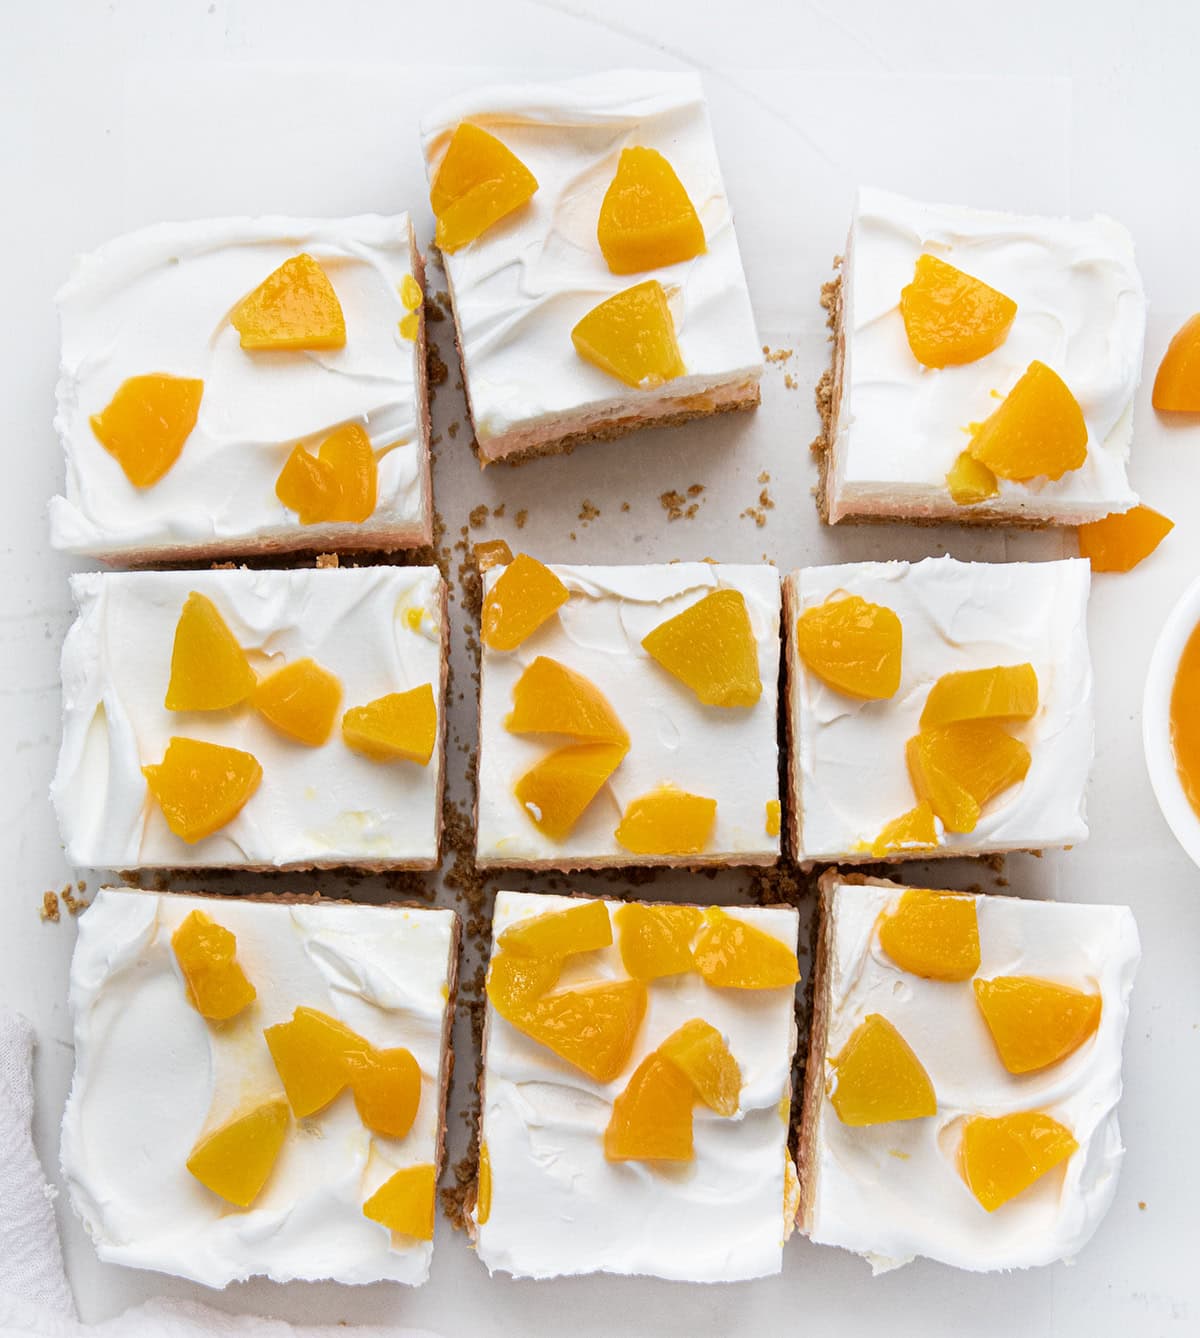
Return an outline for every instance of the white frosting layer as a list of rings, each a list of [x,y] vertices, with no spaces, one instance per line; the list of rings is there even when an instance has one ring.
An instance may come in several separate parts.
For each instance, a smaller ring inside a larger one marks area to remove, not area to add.
[[[497,865],[538,861],[579,866],[601,859],[625,864],[662,862],[632,855],[617,843],[613,834],[628,803],[665,783],[718,801],[711,845],[700,856],[725,862],[773,862],[779,851],[779,837],[766,834],[766,803],[778,799],[776,714],[779,653],[780,582],[773,566],[682,564],[613,567],[550,565],[572,594],[569,602],[512,653],[482,648],[477,847],[479,861]],[[526,667],[541,655],[557,660],[591,680],[606,697],[631,738],[631,751],[564,841],[557,842],[539,832],[514,795],[515,782],[553,748],[571,741],[548,735],[513,735],[505,728],[514,686]],[[690,689],[656,663],[640,646],[644,635],[712,591],[725,588],[742,592],[757,645],[763,695],[752,709],[704,706]],[[485,594],[504,570],[497,567],[485,574]]]
[[[270,905],[240,900],[102,889],[82,919],[69,982],[74,1025],[75,1077],[63,1124],[62,1167],[72,1201],[104,1261],[179,1275],[215,1288],[262,1273],[278,1281],[328,1278],[353,1284],[388,1279],[417,1285],[427,1279],[433,1244],[396,1236],[362,1215],[362,1204],[396,1170],[438,1159],[440,1094],[446,1058],[442,1044],[455,916],[451,910],[336,905]],[[420,1103],[412,1130],[401,1140],[380,1138],[364,1128],[348,1091],[313,1117],[292,1124],[270,1178],[252,1208],[237,1211],[199,1183],[185,1167],[197,1139],[247,1109],[283,1092],[261,1032],[304,1005],[335,1016],[378,1046],[409,1048],[423,1073]],[[190,1006],[171,946],[171,933],[198,907],[237,936],[237,958],[257,992],[257,1000],[228,1024],[210,1024]]]
[[[880,1013],[897,1027],[927,1070],[939,1100],[936,1117],[860,1128],[843,1125],[829,1102],[821,1100],[818,1128],[811,1238],[870,1256],[877,1271],[922,1256],[976,1271],[1035,1266],[1074,1256],[1091,1238],[1113,1199],[1123,1152],[1115,1109],[1122,1091],[1121,1051],[1140,948],[1134,917],[1127,907],[1045,903],[998,896],[976,896],[981,950],[980,978],[1031,974],[1102,994],[1102,1015],[1097,1033],[1063,1062],[1037,1073],[1013,1077],[1002,1067],[969,982],[926,981],[897,969],[878,944],[877,919],[904,889],[840,885],[834,894],[826,1075],[835,1081],[829,1063],[868,1013]],[[1080,1146],[1061,1172],[1052,1172],[991,1214],[968,1191],[957,1166],[962,1119],[975,1113],[993,1117],[1028,1109],[1041,1109],[1071,1129]]]
[[[248,704],[220,712],[171,712],[164,708],[177,618],[189,592],[197,591],[211,598],[260,675],[307,656],[340,678],[343,710],[430,682],[441,706],[444,586],[436,568],[379,566],[346,569],[244,570],[86,574],[70,578],[79,614],[64,643],[62,662],[64,729],[52,794],[69,862],[77,866],[107,868],[315,864],[412,863],[431,868],[437,861],[442,778],[439,749],[425,768],[406,761],[380,764],[350,750],[341,739],[340,715],[328,742],[316,749],[291,741],[269,726]],[[251,751],[264,769],[260,787],[233,821],[212,836],[190,845],[169,831],[159,805],[149,797],[141,767],[159,761],[174,734]],[[418,627],[408,622],[411,609],[421,610]]]
[[[897,694],[887,701],[862,701],[835,691],[806,669],[797,654],[789,686],[795,810],[799,816],[801,857],[814,860],[870,859],[869,847],[887,823],[911,809],[916,802],[905,759],[905,742],[919,732],[919,719],[930,687],[946,672],[1031,662],[1038,677],[1039,708],[1032,720],[1005,725],[1031,748],[1031,765],[1024,780],[987,803],[973,833],[940,833],[939,845],[946,854],[1067,846],[1086,839],[1085,789],[1093,751],[1092,675],[1085,627],[1091,568],[1085,560],[1002,564],[960,563],[946,556],[918,562],[861,563],[802,569],[788,577],[795,615],[834,596],[855,595],[894,610],[903,628],[902,678]],[[794,647],[795,623],[787,628]]]
[[[1103,216],[1087,221],[1032,217],[921,203],[878,190],[862,189],[859,194],[846,254],[843,285],[845,354],[829,491],[830,520],[861,513],[960,514],[946,489],[945,476],[969,440],[968,424],[986,419],[1035,358],[1061,375],[1081,405],[1090,437],[1085,465],[1054,482],[1043,479],[1026,484],[1001,481],[999,497],[969,508],[970,514],[1017,510],[1031,518],[1077,523],[1131,507],[1138,500],[1127,479],[1134,399],[1141,373],[1146,303],[1128,231]],[[901,289],[912,281],[916,259],[927,251],[1000,290],[1017,303],[1018,311],[1005,342],[995,352],[964,366],[928,370],[917,361],[909,347],[899,307]]]
[[[398,288],[413,271],[415,253],[409,215],[336,220],[261,218],[162,224],[122,237],[77,260],[72,276],[57,296],[63,330],[56,427],[66,455],[66,495],[50,502],[52,542],[71,552],[106,555],[244,546],[262,542],[317,549],[349,531],[364,538],[407,530],[413,543],[427,540],[431,506],[417,344],[398,332],[405,311]],[[126,378],[156,372],[204,379],[199,418],[173,468],[150,488],[136,489],[92,431],[88,417],[103,410]],[[314,256],[329,276],[346,317],[346,345],[340,350],[288,352],[244,351],[229,318],[236,304],[281,264],[302,251]],[[303,525],[275,496],[276,477],[300,440],[314,450],[335,427],[351,421],[367,428],[379,463],[376,513],[360,525]]]
[[[701,1282],[733,1281],[779,1273],[783,1240],[792,1220],[784,1218],[787,1120],[781,1116],[781,1101],[790,1101],[792,1055],[795,1047],[794,990],[714,990],[696,972],[650,982],[648,1010],[626,1070],[608,1086],[597,1083],[487,1010],[482,1134],[488,1150],[493,1186],[490,1216],[477,1230],[477,1252],[490,1271],[539,1278],[605,1271]],[[641,1060],[684,1022],[699,1016],[721,1031],[740,1067],[743,1081],[738,1116],[724,1119],[699,1103],[694,1109],[694,1161],[673,1165],[606,1161],[602,1142],[614,1101]],[[494,934],[517,921],[578,903],[567,897],[501,891],[496,897]],[[562,986],[625,978],[614,922],[614,946],[568,961]],[[796,948],[798,915],[790,908],[730,909],[731,913]]]
[[[555,84],[494,86],[461,95],[427,115],[421,122],[424,148],[431,181],[455,127],[466,118],[496,134],[534,174],[540,187],[529,203],[463,248],[443,258],[457,319],[466,383],[478,440],[485,455],[505,448],[489,441],[567,415],[606,413],[637,402],[639,395],[691,396],[720,383],[758,378],[762,356],[699,76],[627,69],[586,76]],[[600,208],[624,147],[655,148],[671,161],[704,226],[708,252],[689,261],[636,275],[611,274],[595,237]],[[569,332],[587,312],[608,296],[652,277],[668,288],[680,350],[688,373],[655,392],[631,390],[576,355]]]

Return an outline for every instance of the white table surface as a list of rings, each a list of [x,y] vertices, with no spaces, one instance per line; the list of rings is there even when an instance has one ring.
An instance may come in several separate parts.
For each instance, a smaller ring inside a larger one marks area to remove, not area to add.
[[[1195,133],[1200,6],[1016,0],[997,8],[930,0],[700,5],[682,0],[458,0],[452,5],[360,0],[135,0],[10,2],[0,10],[0,228],[5,318],[0,324],[4,480],[0,488],[0,757],[4,758],[0,1002],[29,1014],[39,1032],[37,1141],[52,1179],[72,1057],[65,990],[75,924],[39,921],[40,894],[69,878],[46,794],[58,739],[58,652],[70,616],[65,561],[48,550],[43,506],[63,476],[51,423],[57,332],[51,297],[75,253],[157,219],[251,212],[340,214],[411,207],[430,236],[415,118],[431,99],[495,74],[556,73],[626,64],[703,72],[763,340],[795,355],[767,369],[759,414],[592,447],[522,469],[479,473],[468,450],[454,373],[437,395],[435,493],[452,544],[474,505],[506,503],[506,515],[471,536],[516,538],[515,512],[530,511],[520,544],[549,559],[605,561],[713,557],[780,564],[939,553],[990,559],[1055,557],[1073,550],[1071,538],[890,527],[822,531],[808,493],[815,477],[806,446],[817,428],[810,390],[828,355],[816,293],[844,236],[853,189],[860,180],[934,199],[1051,212],[1110,212],[1132,228],[1149,296],[1148,377],[1180,321],[1200,306]],[[71,1276],[84,1318],[99,1319],[152,1295],[200,1296],[221,1307],[307,1321],[390,1322],[500,1334],[794,1334],[1152,1335],[1200,1332],[1196,1107],[1200,1104],[1200,875],[1174,843],[1152,800],[1140,748],[1140,690],[1153,639],[1170,605],[1196,573],[1200,519],[1200,427],[1164,427],[1152,415],[1147,384],[1138,407],[1133,482],[1178,524],[1157,554],[1133,574],[1096,579],[1090,621],[1096,666],[1097,752],[1089,799],[1094,835],[1073,852],[1008,861],[1013,893],[1133,905],[1145,947],[1127,1042],[1122,1127],[1129,1152],[1113,1210],[1079,1261],[1016,1275],[970,1275],[923,1262],[875,1280],[857,1257],[793,1239],[780,1278],[716,1289],[601,1277],[538,1285],[488,1278],[462,1237],[440,1221],[432,1279],[424,1289],[249,1283],[217,1295],[174,1279],[102,1265],[62,1197],[57,1201]],[[697,518],[669,523],[657,495],[698,481],[706,486]],[[735,873],[690,889],[693,896],[744,897],[747,879]],[[928,875],[994,889],[995,876],[963,863]],[[470,687],[460,602],[453,613],[459,689]],[[763,469],[774,505],[761,528],[740,513],[757,502]],[[452,733],[471,745],[470,693],[455,705]],[[474,1066],[461,1026],[457,1112]],[[449,770],[460,801],[466,755],[455,748]],[[685,895],[687,878],[658,881],[655,894]],[[461,1155],[465,1124],[453,1114],[452,1155]],[[586,525],[577,516],[586,498],[602,512]]]

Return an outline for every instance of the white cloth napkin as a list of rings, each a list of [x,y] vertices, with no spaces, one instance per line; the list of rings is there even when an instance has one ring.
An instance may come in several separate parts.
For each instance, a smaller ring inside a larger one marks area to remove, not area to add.
[[[151,1301],[94,1327],[79,1323],[66,1278],[49,1189],[33,1146],[31,1128],[33,1101],[31,1068],[34,1034],[29,1021],[18,1015],[0,1011],[0,1338],[209,1338],[213,1335],[235,1335],[239,1338],[438,1338],[427,1330],[369,1327],[297,1328],[278,1320],[224,1313],[195,1302]]]

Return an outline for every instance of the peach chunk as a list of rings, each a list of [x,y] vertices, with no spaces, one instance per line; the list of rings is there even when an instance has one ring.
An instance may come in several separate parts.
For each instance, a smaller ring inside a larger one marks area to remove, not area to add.
[[[578,900],[565,910],[547,912],[520,920],[506,927],[498,936],[497,945],[500,951],[547,958],[559,958],[597,950],[610,945],[613,941],[612,926],[608,908],[603,899]]]
[[[255,690],[256,678],[244,652],[213,602],[205,595],[192,591],[186,598],[177,623],[172,652],[170,677],[164,704],[170,711],[205,711],[226,709],[247,700]]]
[[[696,969],[710,985],[727,988],[760,989],[792,987],[800,977],[795,949],[763,930],[717,907],[711,907],[705,912],[704,921],[693,950]]]
[[[309,657],[285,665],[259,682],[254,690],[253,705],[268,723],[284,736],[311,747],[319,747],[327,741],[333,729],[341,699],[342,691],[339,679]]]
[[[685,374],[686,369],[680,352],[666,292],[657,280],[649,280],[616,293],[593,308],[572,328],[571,339],[579,356],[607,374],[633,388],[652,389]]]
[[[117,460],[130,483],[137,488],[150,487],[165,475],[177,460],[197,420],[204,387],[203,380],[164,374],[150,374],[130,377],[121,384],[104,410],[89,419],[93,432],[106,450]]]
[[[1151,554],[1174,527],[1174,522],[1148,506],[1138,505],[1123,513],[1111,514],[1100,520],[1080,526],[1077,532],[1080,556],[1089,559],[1093,571],[1110,572],[1128,572]]]
[[[477,569],[481,574],[497,566],[508,566],[514,563],[514,557],[507,542],[501,539],[480,542],[473,545],[472,553]]]
[[[1102,1009],[1102,996],[1036,977],[1008,976],[973,982],[975,996],[1003,1064],[1010,1073],[1021,1074],[1045,1069],[1068,1057],[1096,1032]]]
[[[256,758],[248,752],[199,740],[175,736],[170,739],[161,763],[142,767],[150,793],[160,805],[170,830],[186,842],[194,843],[214,833],[234,819],[257,789],[262,777],[262,769]]]
[[[879,858],[884,858],[897,852],[932,848],[939,844],[934,812],[927,801],[921,801],[912,809],[886,824],[870,846],[870,853]]]
[[[624,1090],[615,1098],[604,1140],[605,1157],[610,1161],[691,1161],[694,1155],[693,1134],[694,1089],[691,1082],[677,1066],[657,1052],[652,1052],[637,1067]]]
[[[626,743],[601,742],[570,745],[549,753],[519,778],[514,788],[515,797],[526,814],[538,829],[553,840],[562,841],[568,836],[584,812],[623,760],[628,750]]]
[[[237,1015],[256,998],[256,991],[236,959],[236,935],[201,911],[193,909],[172,935],[172,948],[184,980],[189,1001],[202,1016],[212,1021],[224,1021]]]
[[[347,340],[342,306],[325,270],[312,256],[302,253],[287,260],[263,280],[261,284],[241,300],[231,313],[230,320],[240,337],[241,348],[249,350],[329,350],[342,348]]]
[[[615,833],[615,839],[624,849],[638,855],[679,856],[701,853],[709,843],[716,820],[717,800],[686,792],[671,785],[664,785],[629,802]]]
[[[627,1063],[647,1006],[647,988],[642,982],[630,980],[611,982],[548,994],[534,1001],[508,1020],[521,1031],[600,1083],[608,1083],[619,1075]]]
[[[1152,404],[1156,410],[1170,412],[1200,412],[1200,312],[1190,318],[1172,338],[1156,375],[1152,396]]]
[[[491,650],[505,651],[515,649],[567,602],[570,594],[562,581],[542,563],[523,553],[512,560],[491,587],[484,601],[481,616],[481,639]]]
[[[959,506],[976,505],[998,495],[999,487],[995,474],[971,455],[969,451],[964,450],[958,456],[946,477],[946,484],[952,500]]]
[[[677,264],[706,252],[704,231],[692,201],[670,162],[657,150],[633,146],[622,150],[615,175],[606,192],[598,220],[597,241],[611,273],[626,275]]]
[[[438,733],[438,713],[432,685],[427,683],[407,691],[388,694],[365,705],[347,710],[342,719],[342,735],[347,746],[372,760],[384,762],[400,759],[427,766],[432,756]]]
[[[276,1098],[261,1104],[246,1114],[231,1120],[198,1141],[187,1160],[187,1169],[201,1184],[236,1207],[244,1209],[251,1206],[266,1184],[283,1144],[289,1123],[288,1104],[283,1098]]]
[[[849,696],[871,700],[892,698],[898,690],[901,676],[903,634],[900,620],[893,610],[855,596],[831,599],[805,610],[798,619],[796,627],[797,649],[807,668],[830,687]]]
[[[620,907],[615,914],[619,932],[619,949],[624,967],[631,977],[642,981],[684,973],[694,968],[691,943],[703,921],[703,914],[698,907],[658,904],[630,903]]]
[[[538,181],[520,159],[497,137],[465,120],[455,130],[432,182],[430,200],[436,220],[435,243],[442,251],[453,253],[479,237],[496,223],[524,205],[538,189]]]
[[[675,1065],[688,1079],[697,1098],[719,1115],[729,1118],[737,1113],[742,1080],[739,1066],[719,1031],[702,1019],[694,1018],[686,1022],[660,1044],[658,1053]]]
[[[971,363],[995,350],[1005,341],[1017,311],[1017,304],[1002,293],[932,254],[918,256],[913,281],[901,290],[900,307],[909,345],[917,361],[932,369]]]
[[[435,1218],[436,1167],[432,1164],[421,1164],[402,1169],[394,1173],[363,1205],[364,1216],[402,1235],[420,1240],[433,1240]]]
[[[976,1116],[965,1120],[959,1154],[959,1169],[965,1183],[985,1210],[992,1212],[1024,1191],[1055,1167],[1068,1160],[1078,1149],[1078,1143],[1071,1131],[1048,1115],[1038,1111],[1023,1111],[995,1118]]]
[[[1027,663],[947,673],[935,682],[926,699],[920,719],[921,729],[968,720],[1028,720],[1037,713],[1039,699],[1037,675],[1032,665]]]
[[[569,735],[576,738],[628,745],[628,735],[605,697],[590,680],[556,660],[539,655],[523,672],[513,688],[513,709],[504,722],[507,730],[516,734],[544,733]]]
[[[972,897],[918,888],[905,892],[879,922],[879,936],[882,949],[900,969],[923,978],[947,981],[962,981],[970,978],[980,966],[980,946],[976,905]]]
[[[318,1010],[306,1007],[296,1007],[291,1020],[265,1028],[264,1037],[293,1113],[298,1118],[305,1118],[322,1109],[338,1096],[349,1083],[349,1058],[368,1049],[368,1043],[344,1023]]]
[[[490,1216],[493,1190],[491,1160],[486,1141],[480,1143],[474,1212],[474,1219],[477,1225],[485,1225]]]
[[[742,592],[723,588],[711,592],[675,616],[658,625],[642,639],[641,645],[656,662],[687,686],[703,704],[720,707],[752,707],[759,701],[762,691],[757,646]]]
[[[554,988],[559,981],[564,958],[532,956],[516,952],[497,951],[493,953],[488,969],[486,984],[487,995],[499,1015],[516,1025],[531,1003]]]
[[[982,808],[998,794],[1024,779],[1031,761],[1028,747],[992,721],[978,720],[925,728],[907,742],[906,755],[910,778],[919,799],[927,802],[949,831],[965,833],[975,830]]]
[[[765,831],[767,835],[773,837],[779,835],[781,830],[781,819],[782,813],[780,800],[776,799],[766,801],[765,814]]]
[[[349,423],[338,428],[322,442],[315,457],[301,442],[293,450],[276,480],[276,496],[288,509],[296,512],[301,524],[334,523],[360,523],[370,518],[376,508],[378,473],[376,459],[367,433],[359,424]]]
[[[967,451],[999,478],[1023,482],[1042,476],[1054,481],[1083,465],[1087,454],[1088,432],[1082,409],[1065,382],[1045,364],[1035,359],[998,407],[983,423],[976,425]]]
[[[377,1049],[371,1045],[349,1052],[347,1059],[347,1070],[357,1112],[364,1126],[380,1136],[399,1139],[406,1136],[415,1120],[421,1095],[421,1071],[412,1053],[406,1048]]]
[[[832,1063],[836,1078],[830,1098],[838,1117],[844,1124],[855,1127],[923,1118],[936,1114],[937,1100],[930,1078],[917,1056],[894,1025],[880,1014],[869,1014],[852,1034]]]

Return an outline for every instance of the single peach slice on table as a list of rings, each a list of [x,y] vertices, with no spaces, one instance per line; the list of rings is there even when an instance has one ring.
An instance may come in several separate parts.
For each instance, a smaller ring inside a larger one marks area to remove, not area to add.
[[[573,328],[570,337],[579,356],[607,374],[633,388],[652,389],[685,374],[686,369],[680,351],[666,292],[657,280],[649,280],[621,291],[592,308]]]
[[[923,1118],[936,1114],[937,1100],[931,1080],[917,1056],[894,1025],[880,1014],[869,1014],[848,1039],[832,1063],[835,1079],[830,1099],[839,1118],[844,1124],[856,1127]]]
[[[893,610],[853,595],[833,598],[805,610],[798,619],[796,628],[797,648],[806,667],[823,682],[846,695],[867,700],[889,699],[898,691],[901,676],[903,632],[900,620]]]
[[[1157,410],[1167,412],[1200,412],[1200,312],[1190,318],[1172,338],[1157,372],[1152,394],[1152,405]]]
[[[1150,555],[1174,527],[1174,522],[1148,506],[1138,505],[1125,512],[1111,514],[1103,519],[1080,526],[1077,532],[1080,557],[1089,559],[1093,571],[1125,573],[1129,571]]]
[[[1087,454],[1088,432],[1082,409],[1063,379],[1045,364],[1035,359],[996,409],[984,422],[975,426],[968,449],[971,456],[998,477],[1023,483],[1042,476],[1054,481],[1083,465]]]
[[[933,810],[927,801],[922,800],[912,809],[887,823],[870,845],[870,853],[879,858],[885,858],[893,853],[935,848],[938,843],[938,835]]]
[[[296,1008],[291,1019],[265,1028],[264,1037],[293,1113],[298,1118],[305,1118],[324,1108],[345,1089],[349,1081],[349,1064],[351,1056],[370,1048],[365,1040],[341,1021],[315,1009],[302,1006]]]
[[[435,243],[442,251],[452,253],[478,238],[495,224],[524,205],[538,190],[538,182],[526,166],[500,139],[478,126],[464,120],[455,130],[433,180],[430,197],[431,207],[436,219]]]
[[[435,1219],[436,1169],[431,1163],[402,1168],[393,1174],[363,1205],[363,1215],[401,1235],[420,1240],[433,1240]]]
[[[900,308],[910,348],[918,361],[931,369],[971,363],[994,351],[1005,341],[1017,311],[1017,304],[1004,294],[932,254],[918,256],[912,282],[901,290]]]
[[[688,687],[703,704],[728,708],[755,706],[763,689],[759,670],[757,646],[743,595],[739,590],[715,590],[670,619],[658,625],[642,639],[641,645],[659,665]]]
[[[1037,675],[1031,663],[952,672],[943,675],[935,682],[926,699],[919,722],[923,728],[970,720],[1028,720],[1036,714],[1039,700]]]
[[[413,1053],[402,1047],[380,1049],[369,1046],[349,1052],[347,1067],[348,1078],[358,1114],[364,1126],[380,1136],[399,1139],[407,1135],[416,1117],[421,1093],[421,1072]]]
[[[628,735],[606,698],[589,679],[558,661],[546,656],[538,656],[524,670],[513,689],[513,708],[505,721],[506,730],[515,734],[563,734],[582,740],[604,741],[628,746]]]
[[[508,1020],[518,1029],[600,1083],[610,1082],[619,1075],[627,1063],[646,1010],[648,999],[646,985],[639,981],[620,980],[547,994],[529,1004]]]
[[[716,820],[717,800],[689,793],[670,785],[664,785],[629,802],[614,834],[619,845],[633,854],[663,856],[682,856],[701,853],[709,843]]]
[[[514,794],[523,811],[541,832],[552,840],[561,841],[568,836],[587,808],[629,752],[625,742],[600,742],[569,745],[551,752],[537,762],[515,783]]]
[[[881,917],[879,924],[880,944],[887,956],[901,969],[923,978],[950,981],[966,981],[978,970],[981,958],[976,905],[972,897],[924,889],[912,889],[902,894],[895,906]]]
[[[407,691],[388,694],[365,705],[347,710],[342,719],[342,734],[347,747],[380,763],[403,759],[425,767],[431,759],[437,738],[438,714],[432,684],[427,683]]]
[[[342,307],[327,273],[312,256],[302,253],[287,260],[268,276],[234,308],[229,320],[240,335],[241,348],[248,350],[318,351],[340,349],[346,344],[346,331]]]
[[[619,932],[619,949],[624,967],[631,977],[641,980],[651,980],[693,970],[692,942],[703,921],[703,913],[698,907],[658,904],[630,903],[620,907],[615,914]]]
[[[740,1068],[720,1032],[703,1019],[693,1018],[686,1022],[660,1044],[657,1052],[671,1062],[687,1077],[697,1098],[719,1115],[729,1118],[737,1113],[742,1082]]]
[[[341,683],[337,677],[309,657],[286,664],[258,682],[253,695],[253,705],[268,723],[286,737],[311,747],[318,747],[327,742],[336,720],[342,694]]]
[[[93,432],[104,447],[119,463],[131,485],[140,489],[147,488],[158,482],[176,462],[196,423],[204,390],[203,380],[158,373],[130,377],[121,384],[104,410],[89,419]]]
[[[248,699],[256,689],[256,677],[243,650],[211,599],[193,590],[186,598],[177,623],[172,652],[170,677],[164,704],[171,711],[207,711],[227,709]]]
[[[765,989],[791,987],[801,978],[795,949],[763,930],[717,907],[711,907],[704,914],[704,921],[692,951],[696,969],[709,984],[718,987],[744,989]]]
[[[992,1212],[1023,1192],[1051,1170],[1068,1160],[1078,1149],[1079,1144],[1070,1130],[1043,1111],[1023,1111],[995,1118],[976,1116],[968,1118],[964,1125],[959,1154],[959,1169],[965,1183],[986,1211]]]
[[[612,927],[608,907],[601,899],[580,900],[566,909],[548,912],[520,920],[503,929],[497,939],[497,947],[504,952],[552,958],[598,950],[611,944],[613,940]]]
[[[598,220],[597,241],[611,273],[625,275],[670,266],[693,258],[706,250],[704,230],[692,202],[670,162],[658,150],[642,147],[623,148],[615,175],[605,195]]]
[[[1102,996],[1040,978],[1020,975],[973,981],[974,994],[1002,1062],[1009,1073],[1020,1074],[1046,1069],[1069,1056],[1094,1034],[1101,1020]]]
[[[238,1208],[245,1209],[251,1206],[264,1188],[280,1152],[289,1123],[288,1103],[280,1097],[261,1104],[242,1116],[236,1117],[201,1139],[194,1147],[186,1162],[188,1171],[208,1189]]]
[[[999,494],[999,485],[995,474],[970,454],[969,450],[964,450],[958,456],[946,477],[946,483],[952,499],[958,506],[976,505]]]
[[[693,1111],[695,1095],[691,1081],[675,1064],[657,1052],[651,1052],[634,1072],[624,1090],[616,1097],[604,1140],[605,1157],[611,1161],[691,1161],[694,1155],[693,1134]]]
[[[171,941],[174,954],[184,979],[189,1000],[196,1011],[209,1020],[224,1021],[236,1016],[256,998],[256,991],[236,959],[237,940],[234,933],[211,919],[204,911],[193,910],[173,933]]]
[[[911,780],[919,799],[927,802],[949,831],[963,834],[974,830],[984,806],[997,795],[1021,781],[1028,772],[1031,759],[1028,747],[991,720],[972,720],[921,729],[906,745],[906,757]]]
[[[233,820],[257,789],[262,777],[262,769],[256,758],[248,752],[199,740],[175,736],[170,739],[161,763],[142,767],[150,793],[159,804],[171,831],[188,843],[194,843],[216,832]]]
[[[491,650],[512,651],[549,619],[569,598],[567,587],[549,568],[523,552],[510,560],[485,597],[481,614],[481,639]]]

